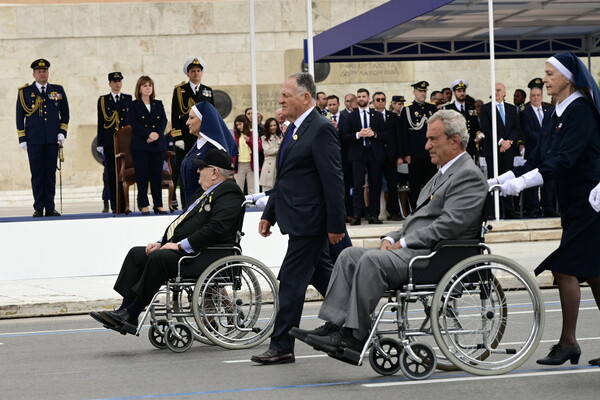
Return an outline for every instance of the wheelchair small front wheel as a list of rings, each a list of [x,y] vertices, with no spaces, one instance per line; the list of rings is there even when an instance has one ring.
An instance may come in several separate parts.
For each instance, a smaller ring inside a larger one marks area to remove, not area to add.
[[[151,344],[155,347],[159,349],[166,349],[167,347],[165,336],[166,331],[168,328],[168,323],[166,319],[161,319],[151,324],[148,332],[148,336]]]
[[[188,325],[181,323],[176,323],[168,328],[166,332],[165,337],[166,345],[171,351],[179,353],[187,351],[194,343],[194,336],[192,330]]]
[[[379,340],[377,345],[372,346],[369,352],[369,362],[374,371],[381,375],[386,376],[392,375],[400,370],[400,355],[402,351],[402,347],[398,341],[390,338],[384,338]],[[382,354],[377,348],[378,346],[383,352]]]
[[[428,378],[433,373],[436,368],[436,356],[432,347],[425,343],[415,343],[417,342],[407,345],[420,360],[415,359],[406,348],[402,349],[400,356],[400,368],[405,376],[413,380],[420,380]]]

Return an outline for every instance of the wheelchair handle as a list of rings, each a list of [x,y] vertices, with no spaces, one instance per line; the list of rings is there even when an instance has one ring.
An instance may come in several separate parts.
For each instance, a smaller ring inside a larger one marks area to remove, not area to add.
[[[501,191],[502,188],[500,184],[495,184],[491,186],[490,186],[488,190],[489,193],[493,193],[495,191]]]

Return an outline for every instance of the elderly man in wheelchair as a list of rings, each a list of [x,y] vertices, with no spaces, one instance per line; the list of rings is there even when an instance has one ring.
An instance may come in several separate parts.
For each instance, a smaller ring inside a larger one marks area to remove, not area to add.
[[[400,368],[379,366],[372,360],[382,354],[382,365],[389,365],[393,357],[416,360],[428,365],[426,374],[415,373],[407,376],[416,379],[423,379],[435,369],[435,355],[412,352],[407,345],[424,334],[433,334],[438,343],[435,329],[422,329],[418,332],[408,330],[405,300],[416,302],[410,292],[415,290],[413,261],[417,259],[427,260],[439,250],[436,246],[447,241],[464,244],[466,239],[475,244],[476,251],[467,251],[467,257],[482,253],[478,247],[482,228],[482,213],[488,190],[485,177],[465,150],[469,138],[464,117],[454,110],[442,110],[429,117],[426,148],[430,152],[431,161],[440,167],[438,172],[422,189],[416,208],[407,218],[401,230],[390,233],[382,239],[378,250],[353,247],[344,250],[336,262],[329,286],[318,316],[327,323],[311,331],[295,328],[290,331],[291,335],[315,348],[343,361],[360,365],[369,346],[373,345],[369,355],[372,367],[379,373],[386,374],[395,372]],[[473,278],[465,278],[460,287],[456,285],[468,271],[477,271],[478,276],[486,275],[493,289],[497,289],[488,260],[472,264],[461,272],[460,277],[452,276],[434,296],[443,306],[423,300],[427,314],[425,320],[431,319],[432,328],[437,321],[432,314],[446,313],[439,318],[452,314],[456,323],[458,312],[449,304],[450,300],[467,299],[467,292],[478,290],[477,298],[488,305],[477,318],[484,323],[497,317],[496,309],[489,305],[499,303],[490,293],[490,284],[476,284]],[[397,311],[398,317],[393,321],[397,326],[396,333],[400,338],[406,352],[395,341],[395,353],[382,351],[378,341],[379,326],[385,310]],[[476,329],[467,330],[463,325],[460,332],[454,327],[445,326],[437,329],[447,333],[455,329],[452,339],[458,342],[446,346],[450,348],[471,348],[462,352],[470,356],[479,345],[464,344],[467,332],[473,333]],[[454,264],[441,272],[433,270],[430,264],[419,272],[419,282],[432,282],[421,277],[431,274],[430,280],[440,280]],[[384,305],[373,322],[372,315],[387,290],[396,290],[398,300]],[[425,293],[433,296],[435,287],[429,284]],[[455,263],[461,260],[454,255],[447,257],[441,258],[453,258]],[[482,335],[488,335],[483,329],[478,328]],[[522,278],[516,272],[517,280]]]
[[[161,239],[144,247],[135,247],[130,250],[125,258],[114,288],[124,298],[121,306],[115,311],[91,312],[91,316],[106,327],[124,334],[135,334],[139,332],[138,317],[153,299],[156,293],[166,281],[179,275],[179,259],[201,252],[206,247],[217,244],[236,243],[241,206],[244,201],[243,194],[233,179],[233,165],[231,157],[224,151],[212,149],[206,155],[204,159],[192,161],[198,166],[201,189],[191,198],[187,209],[167,227]]]

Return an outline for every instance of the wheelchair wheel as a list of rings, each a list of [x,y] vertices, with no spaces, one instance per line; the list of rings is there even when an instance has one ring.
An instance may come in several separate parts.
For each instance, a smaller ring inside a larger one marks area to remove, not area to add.
[[[433,373],[436,368],[436,356],[432,347],[425,343],[412,343],[408,346],[420,360],[417,360],[412,357],[407,349],[403,349],[400,355],[399,364],[404,375],[413,380],[420,380],[428,378]]]
[[[192,310],[193,287],[186,286],[181,290],[175,290],[172,297],[173,301],[173,309],[176,314],[175,319],[179,322],[186,324],[191,328],[195,340],[203,344],[214,346],[214,343],[204,336],[202,332],[197,325]]]
[[[378,341],[379,346],[383,352],[382,354],[377,348],[377,345],[372,346],[369,352],[369,362],[374,371],[381,375],[388,376],[394,374],[400,370],[400,355],[403,349],[399,342],[390,338],[384,338]]]
[[[451,268],[441,280],[433,296],[431,314],[432,332],[441,351],[450,361],[464,371],[478,375],[499,375],[513,370],[524,363],[536,349],[541,338],[544,324],[544,308],[541,293],[535,280],[528,271],[515,262],[507,258],[495,255],[478,255],[464,260]],[[510,343],[502,344],[503,337],[510,337]]]
[[[159,349],[166,349],[167,346],[165,338],[165,332],[168,327],[168,323],[166,319],[161,319],[151,324],[148,333],[149,340],[153,346]]]
[[[166,332],[165,337],[166,345],[171,351],[179,353],[187,351],[193,344],[194,340],[192,329],[188,325],[181,323],[176,323],[168,328]]]
[[[270,269],[259,261],[249,257],[240,255],[226,257],[215,262],[204,271],[199,278],[193,293],[193,311],[195,320],[203,335],[215,344],[228,349],[237,349],[253,347],[261,343],[269,337],[273,329],[278,307],[278,288],[277,281]]]

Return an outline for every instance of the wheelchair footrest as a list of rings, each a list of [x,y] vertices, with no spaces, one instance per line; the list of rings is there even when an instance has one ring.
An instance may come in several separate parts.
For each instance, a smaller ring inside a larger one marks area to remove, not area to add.
[[[360,358],[360,352],[348,348],[344,348],[344,349],[334,353],[327,353],[329,357],[357,366],[361,364],[359,364]]]

